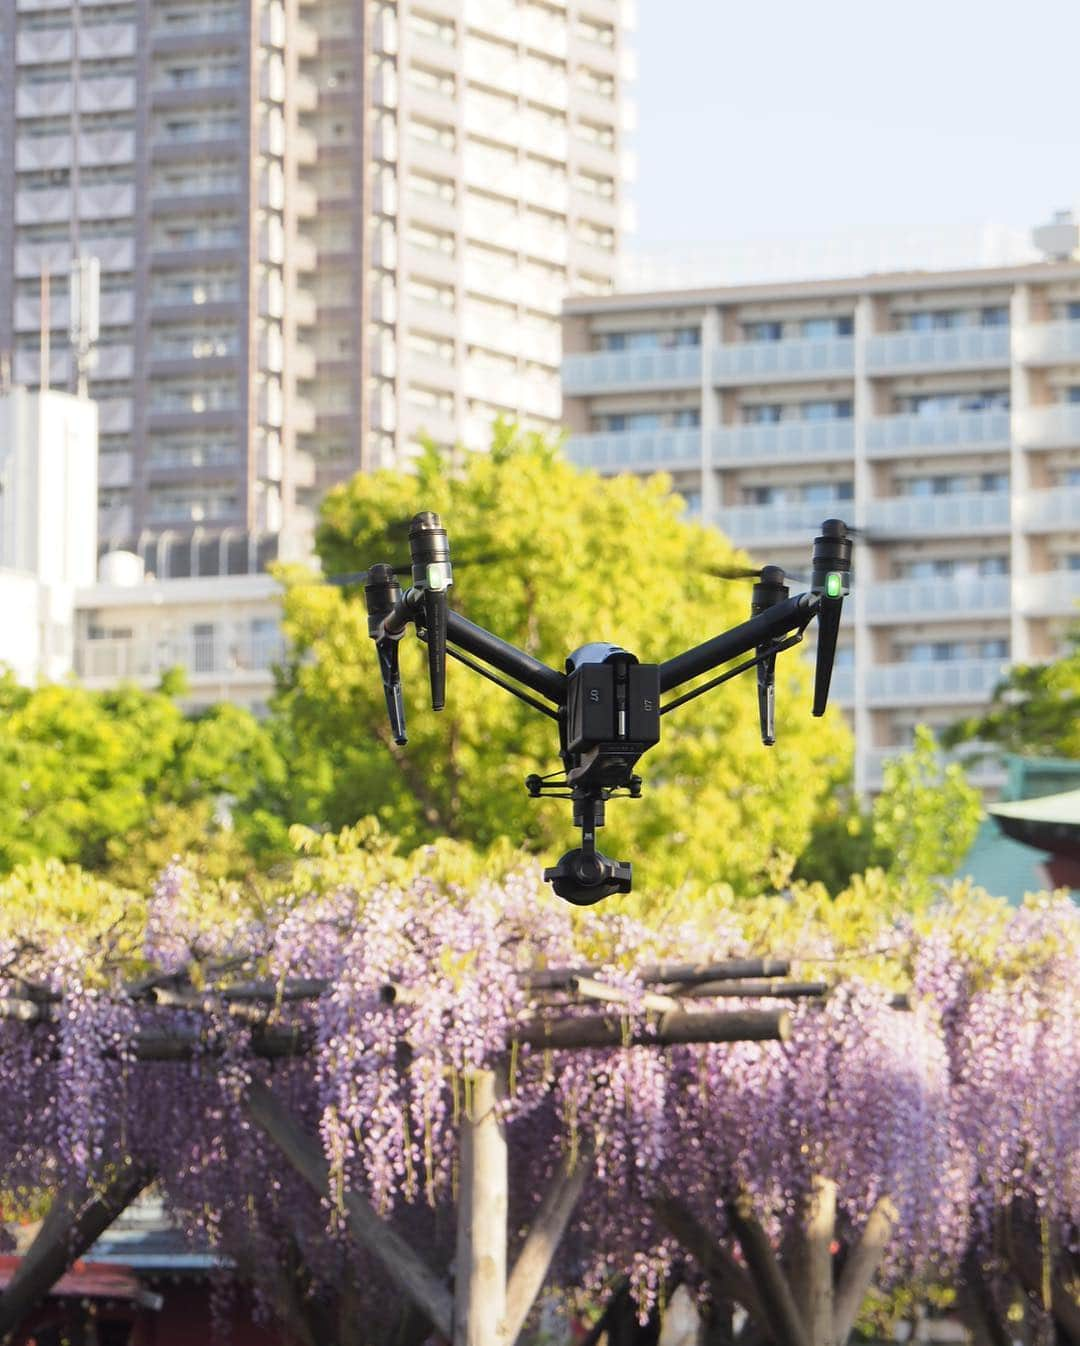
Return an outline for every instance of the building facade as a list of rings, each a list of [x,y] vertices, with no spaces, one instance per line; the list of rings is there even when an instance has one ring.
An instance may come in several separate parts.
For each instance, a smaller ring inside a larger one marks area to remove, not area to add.
[[[96,536],[93,504],[97,477],[97,411],[90,400],[56,392],[39,394],[17,387],[0,396],[0,600],[5,618],[0,625],[0,660],[22,683],[61,679],[70,673],[73,655],[76,594],[80,588],[93,583],[96,572]]]
[[[858,785],[873,789],[885,759],[905,748],[918,721],[939,727],[981,707],[1010,663],[1051,658],[1080,599],[1080,263],[1053,261],[1013,268],[878,275],[852,279],[568,300],[564,313],[564,411],[572,459],[603,473],[668,471],[691,513],[719,527],[756,559],[806,572],[811,540],[824,517],[839,516],[864,530],[833,689],[856,728]]]
[[[566,292],[609,289],[621,220],[622,92],[628,69],[626,0],[160,0],[13,0],[0,12],[0,155],[0,347],[18,384],[37,385],[41,365],[42,277],[47,274],[51,386],[72,386],[67,273],[73,256],[98,258],[101,272],[100,338],[89,387],[101,410],[100,537],[102,548],[155,546],[167,536],[175,574],[196,574],[224,530],[248,539],[248,552],[263,554],[265,540],[306,530],[324,486],[359,469],[403,462],[424,432],[440,443],[482,444],[497,413],[547,427],[559,421],[560,304]]]

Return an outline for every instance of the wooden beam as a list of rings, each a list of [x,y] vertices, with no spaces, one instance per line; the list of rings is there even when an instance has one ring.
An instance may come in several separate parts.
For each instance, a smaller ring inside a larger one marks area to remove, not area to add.
[[[458,1232],[455,1260],[455,1285],[452,1346],[503,1346],[507,1336],[507,1278],[508,1161],[505,1128],[500,1107],[507,1093],[504,1072],[481,1068],[466,1079],[466,1104],[461,1124]]]
[[[789,1285],[766,1235],[753,1213],[752,1204],[748,1194],[742,1192],[727,1208],[729,1221],[741,1247],[771,1333],[777,1346],[811,1346]]]
[[[858,1242],[848,1255],[837,1283],[834,1298],[834,1339],[837,1346],[844,1346],[853,1328],[856,1318],[890,1241],[899,1216],[897,1211],[889,1197],[881,1197],[871,1211]]]
[[[344,1197],[347,1227],[358,1243],[382,1265],[391,1282],[426,1314],[435,1328],[447,1339],[451,1338],[453,1322],[453,1302],[450,1292],[442,1281],[399,1234],[375,1212],[368,1201],[358,1193],[346,1191]],[[308,1134],[266,1086],[256,1082],[249,1087],[245,1106],[252,1119],[275,1145],[290,1165],[321,1199],[329,1199],[329,1168],[320,1144]]]
[[[680,989],[678,993],[686,998],[722,998],[781,999],[820,998],[827,994],[829,988],[826,982],[773,981],[762,979],[722,980],[699,983]]]
[[[512,1034],[519,1042],[542,1048],[577,1049],[639,1045],[660,1046],[688,1043],[717,1043],[739,1041],[786,1040],[790,1033],[790,1017],[785,1011],[764,1011],[710,1012],[672,1012],[664,1015],[652,1026],[637,1022],[629,1023],[621,1017],[598,1015],[558,1020],[531,1020],[518,1025]]]
[[[753,958],[707,963],[661,963],[640,969],[638,975],[644,984],[680,983],[685,984],[735,978],[764,978],[786,976],[790,973],[790,961],[768,958]],[[568,989],[575,978],[602,976],[603,968],[593,965],[528,971],[518,974],[521,984],[532,989]]]
[[[663,1013],[677,1011],[681,1008],[679,1001],[671,996],[658,994],[654,992],[641,992],[633,993],[622,988],[609,985],[593,978],[576,977],[571,980],[569,989],[586,1000],[614,1003],[629,1003],[635,1001],[646,1011]]]
[[[151,1179],[150,1173],[125,1156],[111,1170],[67,1183],[57,1194],[33,1241],[23,1256],[7,1289],[0,1297],[0,1337],[8,1337],[56,1283],[135,1199]]]
[[[733,1302],[741,1305],[755,1324],[767,1329],[768,1323],[753,1283],[746,1270],[726,1248],[715,1240],[691,1209],[678,1199],[666,1192],[652,1199],[652,1208],[658,1220],[694,1259],[709,1281],[714,1300]]]
[[[592,1168],[593,1158],[591,1152],[579,1152],[572,1163],[569,1156],[561,1162],[541,1201],[508,1280],[506,1300],[506,1346],[513,1346],[541,1289],[556,1251]]]

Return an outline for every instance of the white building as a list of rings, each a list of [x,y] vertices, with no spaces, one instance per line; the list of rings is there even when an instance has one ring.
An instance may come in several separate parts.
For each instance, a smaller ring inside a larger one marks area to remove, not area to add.
[[[58,392],[34,393],[16,386],[0,397],[0,599],[4,615],[0,628],[0,662],[9,666],[26,683],[64,678],[72,665],[75,592],[94,581],[96,565],[97,407],[89,400]]]
[[[824,517],[838,516],[865,529],[833,687],[856,728],[858,784],[869,789],[879,780],[883,760],[907,746],[917,721],[940,727],[981,708],[1010,663],[1052,658],[1080,597],[1080,262],[1069,259],[1010,267],[861,276],[841,279],[570,299],[564,309],[564,411],[572,460],[605,473],[667,471],[692,511],[716,525],[758,559],[806,571],[812,539]]]

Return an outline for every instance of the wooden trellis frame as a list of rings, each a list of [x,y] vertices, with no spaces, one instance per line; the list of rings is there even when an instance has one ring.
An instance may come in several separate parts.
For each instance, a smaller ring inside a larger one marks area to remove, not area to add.
[[[591,1168],[588,1149],[560,1166],[540,1203],[514,1265],[507,1267],[509,1159],[501,1109],[506,1083],[503,1067],[473,1071],[461,1131],[459,1195],[453,1289],[444,1269],[431,1267],[357,1192],[344,1193],[345,1222],[354,1240],[379,1262],[405,1302],[454,1346],[514,1346],[542,1286]],[[721,1302],[741,1305],[749,1319],[738,1341],[746,1346],[844,1346],[891,1237],[896,1215],[887,1199],[879,1201],[837,1278],[831,1251],[835,1229],[836,1185],[822,1177],[815,1183],[790,1255],[782,1264],[744,1195],[731,1202],[726,1215],[742,1259],[717,1241],[675,1194],[659,1194],[653,1205],[659,1222],[697,1264]],[[732,995],[758,1000],[821,998],[825,984],[783,981],[791,970],[784,960],[752,959],[708,965],[660,964],[639,973],[649,990],[635,1000],[650,1018],[630,1031],[617,1006],[635,998],[602,980],[597,968],[549,969],[521,976],[541,1011],[514,1028],[515,1041],[558,1050],[785,1039],[790,1022],[783,1008],[700,1012],[685,1008],[685,1000]],[[58,1197],[0,1303],[0,1338],[8,1334],[152,1179],[120,1156],[112,1172]],[[137,994],[158,1003],[236,1017],[252,1027],[252,1051],[268,1058],[302,1055],[312,1048],[311,1032],[280,1023],[281,1003],[316,999],[327,987],[322,981],[250,982],[198,992],[180,975],[143,984]],[[321,1145],[264,1085],[251,1086],[246,1110],[293,1170],[322,1198],[330,1197],[329,1170]],[[208,1049],[198,1030],[141,1031],[133,1048],[142,1060],[183,1060]],[[18,996],[0,999],[0,1017],[32,1024],[54,1018],[57,997],[38,987],[22,986]],[[400,1003],[415,992],[389,983],[381,995],[386,1004]],[[593,1005],[598,1013],[565,1015],[559,1009]],[[1062,1329],[1074,1346],[1080,1343],[1066,1314]]]

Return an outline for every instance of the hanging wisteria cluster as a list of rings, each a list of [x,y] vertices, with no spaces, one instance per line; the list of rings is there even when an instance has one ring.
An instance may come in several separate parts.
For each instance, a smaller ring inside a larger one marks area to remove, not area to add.
[[[532,870],[461,890],[429,879],[293,893],[274,910],[198,924],[190,876],[174,867],[163,874],[148,903],[145,950],[149,972],[133,979],[129,967],[91,975],[74,944],[0,950],[0,998],[39,1010],[0,1023],[0,1179],[7,1190],[51,1188],[73,1175],[100,1173],[124,1154],[155,1174],[186,1230],[274,1280],[275,1269],[297,1254],[329,1280],[355,1270],[357,1286],[370,1282],[337,1217],[343,1192],[360,1191],[438,1265],[452,1259],[458,1128],[474,1069],[502,1061],[511,1079],[505,1110],[511,1158],[511,1230],[518,1237],[553,1169],[568,1152],[590,1154],[591,1175],[561,1253],[560,1276],[582,1286],[627,1268],[646,1302],[679,1252],[653,1214],[658,1196],[674,1194],[720,1237],[732,1197],[746,1193],[773,1240],[782,1241],[819,1174],[838,1182],[839,1239],[853,1241],[879,1198],[890,1198],[898,1218],[884,1273],[894,1278],[950,1275],[971,1249],[992,1246],[996,1214],[1011,1204],[1032,1212],[1064,1247],[1076,1249],[1080,1206],[1080,916],[1070,904],[1046,899],[1001,922],[995,947],[976,958],[961,915],[882,933],[912,980],[908,1004],[844,972],[820,933],[801,950],[809,970],[828,966],[836,989],[825,999],[797,1005],[788,1041],[553,1051],[518,1043],[522,1022],[553,1011],[563,1018],[589,1012],[578,1004],[541,1004],[527,974],[587,962],[624,997],[617,1010],[629,1023],[646,1016],[639,967],[658,958],[723,959],[750,954],[734,918],[661,936],[612,912],[573,912],[552,900]],[[291,1172],[245,1111],[245,1091],[254,1079],[265,1083],[322,1144],[331,1173],[330,1201],[320,1204]],[[292,1030],[310,1049],[278,1058],[252,1049],[265,1025],[236,1012],[226,988],[256,977],[282,991],[267,1008],[273,1031]],[[147,1060],[136,1044],[152,1040],[188,1042],[187,1058]]]

